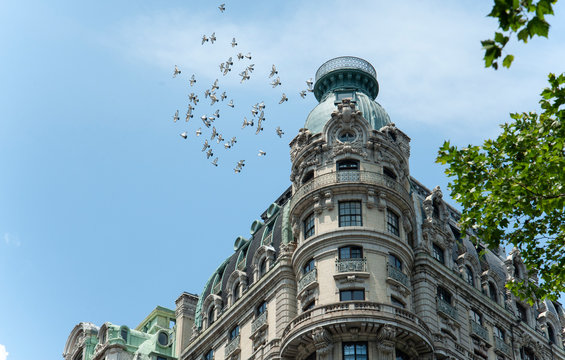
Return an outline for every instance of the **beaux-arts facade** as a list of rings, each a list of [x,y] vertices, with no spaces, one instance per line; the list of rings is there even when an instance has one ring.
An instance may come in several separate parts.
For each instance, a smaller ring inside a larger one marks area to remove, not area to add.
[[[379,90],[375,70],[367,61],[351,57],[341,57],[325,62],[317,72],[314,93],[319,102],[309,115],[303,128],[291,143],[291,186],[251,226],[251,237],[237,237],[232,255],[221,264],[210,278],[200,296],[184,293],[177,299],[175,312],[158,306],[136,329],[106,323],[99,327],[89,323],[79,323],[68,338],[63,355],[66,360],[122,360],[295,359],[378,360],[437,359],[538,359],[565,360],[563,345],[565,313],[559,302],[544,301],[532,307],[521,302],[505,289],[505,283],[514,279],[537,281],[536,274],[524,267],[518,251],[487,251],[481,256],[482,247],[473,243],[458,230],[459,213],[444,202],[439,187],[430,191],[409,174],[410,139],[392,123],[384,110],[375,100]]]

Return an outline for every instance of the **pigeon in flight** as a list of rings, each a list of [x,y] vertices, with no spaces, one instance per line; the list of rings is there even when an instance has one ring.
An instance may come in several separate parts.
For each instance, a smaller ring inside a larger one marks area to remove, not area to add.
[[[211,93],[210,96],[211,101],[212,99],[211,106],[215,104],[214,103],[219,101],[214,93]]]
[[[275,65],[273,63],[271,71],[269,75],[269,78],[273,77],[274,75],[278,74],[278,70],[277,72]]]
[[[218,79],[216,79],[213,84],[211,88],[211,91],[214,91],[215,89],[219,89],[218,83]]]
[[[245,57],[240,51],[237,55],[238,60],[240,60],[244,58]]]
[[[266,154],[266,152],[262,150],[259,150],[258,156],[265,156]]]
[[[236,167],[240,169],[244,166],[245,166],[245,160],[239,160],[236,166]]]
[[[221,4],[218,6],[218,7],[222,14],[225,10],[225,3]]]
[[[227,149],[231,148],[231,146],[229,142],[227,142],[224,144],[224,148]]]
[[[257,104],[257,108],[260,110],[266,109],[264,108],[266,107],[263,100],[261,103]]]
[[[208,37],[205,35],[203,35],[202,40],[202,44],[201,42],[202,46],[205,42],[209,41]]]
[[[262,121],[258,121],[258,125],[256,131],[255,135],[256,133],[256,135],[260,133],[262,130],[263,132],[263,127],[260,125],[262,125]]]
[[[190,118],[194,117],[193,116],[192,112],[193,108],[189,105],[188,112],[187,110],[186,117],[186,122],[188,122]]]
[[[258,119],[260,122],[265,121],[264,112],[265,111],[261,111],[261,113],[259,115]]]
[[[282,84],[279,77],[277,77],[273,82],[272,80],[271,84],[274,89],[275,87],[280,85]]]
[[[222,135],[223,134],[218,134],[217,138],[217,142],[218,144],[224,141],[224,139]]]
[[[287,95],[286,97],[285,93],[283,93],[280,102],[279,100],[279,104],[281,104],[288,100]]]
[[[208,89],[207,88],[204,94],[204,97],[207,98],[210,94],[210,90]]]
[[[243,122],[242,127],[243,130],[246,126],[253,126],[251,121],[250,123],[246,118],[245,116]]]
[[[197,131],[196,129],[196,136],[200,136],[202,132],[200,127]]]
[[[211,40],[209,41],[213,44],[216,40],[215,32],[213,32],[209,39]]]
[[[214,126],[212,131],[211,138],[209,139],[213,140],[217,135],[217,132],[215,127]]]
[[[202,152],[206,151],[207,148],[210,148],[210,145],[208,144],[208,140],[206,139],[203,145]]]
[[[277,126],[276,131],[277,135],[281,138],[284,133],[281,129],[280,126]]]
[[[217,168],[218,164],[218,157],[217,157],[212,161],[212,165],[216,166]]]
[[[251,60],[252,58],[251,53],[249,52],[244,56],[248,59]]]
[[[247,68],[246,70],[239,74],[242,78],[241,77],[240,83],[242,83],[246,80],[249,80],[250,78]]]
[[[221,101],[222,101],[227,98],[226,92],[224,91],[221,95]]]
[[[234,108],[233,99],[231,99],[227,105],[228,106],[232,108]]]
[[[312,91],[313,90],[312,85],[313,87],[313,82],[311,77],[309,80],[306,80],[306,83],[308,87],[308,90]]]
[[[239,44],[236,42],[235,36],[232,40],[231,44],[232,48],[233,48]]]
[[[181,74],[181,70],[178,70],[180,69],[176,66],[178,65],[175,65],[173,76],[174,79],[177,75]]]
[[[192,78],[191,76],[189,83],[190,81],[190,86],[193,86],[196,81],[195,76],[193,73]]]
[[[179,135],[186,140],[188,136],[188,134],[186,131],[182,133]]]
[[[213,156],[213,150],[210,148],[206,153],[207,159],[208,159]]]
[[[218,118],[220,117],[219,110],[218,108],[214,113],[213,116],[217,118]]]
[[[176,111],[173,117],[174,122],[177,122],[179,119],[179,110],[176,110]]]
[[[246,69],[249,73],[252,73],[254,69],[254,64],[251,64],[247,66]]]
[[[306,98],[307,92],[306,90],[302,90],[300,93],[301,98],[303,98],[304,100],[305,96]]]
[[[239,172],[240,174],[241,169],[235,168],[234,169],[234,173],[238,174]]]

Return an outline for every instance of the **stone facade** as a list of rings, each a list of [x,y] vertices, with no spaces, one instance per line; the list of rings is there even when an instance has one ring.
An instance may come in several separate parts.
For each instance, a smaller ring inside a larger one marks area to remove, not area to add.
[[[516,278],[538,281],[535,274],[525,268],[516,249],[510,252],[485,250],[481,244],[473,244],[458,228],[459,213],[444,201],[440,187],[430,190],[411,177],[409,172],[410,138],[392,123],[382,108],[374,100],[378,92],[376,73],[370,64],[358,58],[337,58],[323,65],[317,74],[314,92],[320,104],[310,115],[305,126],[290,143],[292,166],[290,173],[291,186],[252,224],[250,238],[237,237],[232,255],[212,274],[200,296],[182,294],[177,301],[174,354],[179,360],[185,360],[352,359],[494,359],[565,359],[564,338],[565,312],[558,302],[539,302],[534,306],[522,303],[505,289],[505,283]],[[83,325],[82,334],[95,334],[92,325]],[[74,351],[66,350],[65,360],[74,360]],[[69,339],[78,338],[74,330]],[[314,133],[309,128],[322,130]]]

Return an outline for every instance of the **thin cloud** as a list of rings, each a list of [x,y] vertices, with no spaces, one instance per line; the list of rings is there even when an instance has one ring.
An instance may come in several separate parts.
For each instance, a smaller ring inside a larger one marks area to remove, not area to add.
[[[18,247],[22,244],[21,243],[18,237],[12,234],[8,233],[4,233],[3,237],[4,241],[7,246],[13,246]],[[1,356],[0,359],[1,360],[2,360]]]
[[[6,347],[4,345],[0,344],[0,360],[6,360],[9,354],[6,350]]]

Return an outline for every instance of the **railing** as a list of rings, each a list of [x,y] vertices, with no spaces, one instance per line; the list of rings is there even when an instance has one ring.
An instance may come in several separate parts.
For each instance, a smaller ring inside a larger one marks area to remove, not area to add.
[[[472,320],[470,320],[471,330],[471,335],[475,335],[487,342],[489,342],[488,331],[487,329],[477,322]]]
[[[367,262],[366,258],[350,258],[346,259],[336,259],[336,272],[340,273],[345,272],[366,272],[367,270],[366,262]]]
[[[456,320],[457,320],[457,310],[450,304],[444,300],[440,299],[441,298],[436,298],[437,307],[437,311],[445,314],[451,317]]]
[[[339,69],[358,69],[366,72],[373,76],[376,80],[376,72],[373,66],[368,62],[362,59],[356,57],[346,56],[342,56],[329,60],[320,66],[316,73],[315,77],[316,81],[326,74],[334,70]]]
[[[405,274],[399,269],[391,264],[387,264],[388,272],[388,276],[393,279],[403,284],[404,286],[409,287],[409,280],[407,275]]]
[[[316,281],[317,279],[317,272],[316,268],[314,268],[307,273],[302,276],[298,283],[298,293],[308,285]]]
[[[239,335],[229,341],[225,348],[225,357],[228,358],[237,350],[239,349],[240,343],[240,337]]]
[[[343,183],[360,183],[374,185],[389,188],[399,193],[405,197],[409,196],[408,191],[397,181],[383,174],[374,172],[359,170],[343,170],[322,174],[315,177],[306,183],[301,185],[294,193],[292,199],[293,203],[295,203],[309,193],[322,187],[334,184]]]
[[[265,311],[260,315],[252,322],[251,329],[252,334],[254,333],[260,329],[265,325],[267,324],[267,311]]]
[[[494,339],[495,347],[495,351],[498,350],[504,354],[508,356],[511,356],[511,350],[509,345],[502,339],[497,336],[495,336]]]
[[[355,315],[354,313],[357,312],[365,318],[370,317],[381,319],[385,316],[392,318],[405,320],[413,324],[416,324],[429,334],[432,334],[426,324],[418,317],[409,311],[387,304],[378,303],[363,301],[348,301],[319,306],[307,311],[295,317],[283,331],[283,338],[300,325],[309,321],[318,321],[321,319],[332,319],[333,317],[342,315],[347,317]]]

